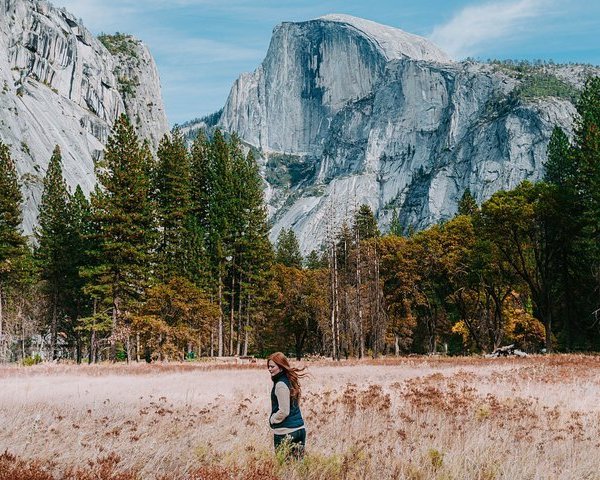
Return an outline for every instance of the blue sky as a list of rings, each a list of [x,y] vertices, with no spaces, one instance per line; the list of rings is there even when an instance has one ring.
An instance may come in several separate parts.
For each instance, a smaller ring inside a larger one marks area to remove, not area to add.
[[[365,18],[429,38],[457,60],[469,56],[482,59],[552,59],[558,62],[580,62],[600,65],[600,0],[494,0],[490,1],[436,0],[290,0],[50,0],[58,7],[64,7],[83,20],[84,25],[95,34],[121,32],[132,34],[148,45],[158,65],[167,115],[171,124],[179,123],[214,112],[223,106],[233,82],[240,73],[254,70],[263,59],[268,47],[273,27],[282,21],[304,21],[330,13],[343,13]]]

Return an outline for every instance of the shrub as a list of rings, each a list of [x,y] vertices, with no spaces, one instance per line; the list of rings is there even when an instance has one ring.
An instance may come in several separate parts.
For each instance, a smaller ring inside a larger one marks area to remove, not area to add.
[[[24,366],[31,366],[36,365],[42,362],[42,358],[38,353],[33,356],[23,358],[22,362]]]

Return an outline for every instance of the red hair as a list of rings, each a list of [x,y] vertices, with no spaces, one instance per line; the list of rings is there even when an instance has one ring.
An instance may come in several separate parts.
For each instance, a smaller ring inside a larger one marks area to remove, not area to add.
[[[291,384],[290,397],[298,401],[301,395],[301,389],[299,381],[299,378],[307,376],[309,372],[304,372],[306,367],[301,368],[292,367],[285,355],[281,352],[276,352],[268,356],[267,361],[272,361],[286,374]]]

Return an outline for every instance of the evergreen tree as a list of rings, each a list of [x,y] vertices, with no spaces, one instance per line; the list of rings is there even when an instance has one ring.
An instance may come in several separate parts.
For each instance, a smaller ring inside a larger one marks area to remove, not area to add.
[[[561,128],[556,126],[553,130],[549,143],[547,151],[547,161],[545,165],[545,171],[544,180],[549,183],[562,187],[566,187],[573,184],[576,173],[571,156],[569,139]]]
[[[275,261],[280,264],[290,267],[301,269],[302,267],[302,257],[298,240],[293,230],[291,228],[287,229],[282,229],[279,234],[277,239]]]
[[[557,285],[554,295],[557,308],[555,319],[556,329],[560,329],[559,340],[563,348],[571,349],[577,341],[575,329],[581,326],[581,319],[585,317],[585,290],[582,286],[591,283],[585,276],[587,255],[582,246],[583,211],[577,185],[578,177],[576,159],[568,138],[561,128],[555,126],[548,146],[546,168],[544,179],[549,186],[545,210],[553,212],[547,224],[549,241],[555,242],[557,254],[550,262]]]
[[[226,269],[233,258],[228,241],[232,238],[231,221],[232,203],[236,200],[232,195],[232,167],[229,146],[221,131],[217,129],[213,137],[210,147],[206,172],[206,195],[207,205],[206,209],[207,251],[212,269],[213,277],[216,281],[215,289],[219,308],[219,315],[217,327],[217,335],[218,355],[222,356],[224,352],[224,288],[227,275]]]
[[[262,182],[258,165],[251,151],[244,157],[239,157],[238,181],[240,192],[240,208],[237,223],[238,234],[234,248],[237,267],[238,305],[237,353],[246,355],[248,349],[250,322],[250,312],[266,280],[266,276],[273,261],[272,245],[268,237],[269,232],[266,209],[264,204]],[[242,328],[242,309],[246,312],[244,326]],[[242,352],[242,330],[244,334],[244,346]],[[240,307],[245,304],[244,310]]]
[[[306,256],[304,264],[308,270],[316,270],[320,269],[327,268],[327,261],[315,250],[311,250],[307,256]]]
[[[116,121],[111,135],[108,140],[103,162],[97,166],[97,174],[100,186],[92,197],[93,220],[97,229],[96,265],[87,274],[93,277],[95,295],[103,295],[102,301],[111,313],[111,358],[116,360],[116,341],[129,341],[129,330],[125,323],[134,301],[139,300],[152,274],[154,239],[154,226],[152,205],[150,199],[150,174],[151,159],[146,148],[141,145],[126,115],[121,115]]]
[[[199,226],[206,230],[208,222],[209,197],[210,163],[211,145],[204,131],[200,130],[195,138],[191,148],[191,153],[190,166],[191,170],[190,175],[191,189],[190,194],[194,218],[196,218]]]
[[[472,215],[478,211],[478,206],[474,197],[473,197],[469,188],[467,188],[464,192],[459,202],[458,207],[458,215]]]
[[[577,106],[578,117],[575,124],[575,133],[572,152],[577,171],[576,187],[582,212],[582,240],[578,256],[585,259],[586,271],[591,272],[587,279],[581,283],[581,288],[587,289],[588,299],[588,308],[584,318],[589,319],[589,325],[596,323],[600,312],[600,301],[597,296],[600,289],[600,77],[592,77],[587,81]],[[593,288],[585,288],[588,284]]]
[[[69,206],[70,240],[68,247],[68,256],[70,260],[71,272],[65,286],[67,290],[67,313],[71,320],[70,325],[71,329],[69,333],[75,337],[76,345],[77,363],[81,361],[82,345],[83,341],[80,328],[80,320],[91,313],[90,308],[90,297],[85,293],[86,279],[81,272],[89,266],[91,246],[91,207],[79,184],[70,199]]]
[[[578,170],[578,188],[581,193],[581,198],[587,222],[589,233],[594,242],[600,240],[600,77],[588,79],[577,106],[579,116],[576,122],[574,145],[574,155]]]
[[[104,201],[101,187],[97,184],[90,196],[88,207],[88,214],[85,218],[82,240],[84,244],[84,260],[78,273],[84,282],[83,294],[90,299],[90,308],[86,315],[78,320],[77,332],[88,336],[89,345],[88,352],[88,363],[94,363],[98,360],[100,340],[111,335],[112,327],[112,285],[104,261],[102,229],[100,210]]]
[[[394,207],[392,214],[392,219],[390,225],[389,233],[390,235],[401,236],[403,235],[403,230],[402,225],[400,221],[399,214],[395,208]]]
[[[69,249],[69,243],[71,239],[71,226],[69,222],[69,194],[62,172],[60,148],[56,146],[49,162],[43,185],[43,190],[38,217],[38,227],[36,233],[38,244],[36,255],[40,271],[40,276],[44,283],[44,291],[46,295],[49,309],[49,320],[52,358],[57,359],[57,336],[59,329],[64,330],[67,311],[67,291],[66,286],[74,274],[72,261]]]
[[[378,228],[377,221],[370,206],[366,204],[362,204],[359,208],[355,215],[353,228],[355,235],[360,241],[381,236]]]
[[[27,251],[26,240],[22,233],[21,228],[22,215],[21,210],[22,198],[15,166],[10,155],[8,147],[0,142],[0,359],[4,359],[5,355],[4,335],[5,321],[5,309],[9,290],[16,287],[19,280],[23,273],[23,261],[25,260]]]
[[[158,243],[158,272],[163,281],[174,276],[192,277],[188,255],[189,241],[192,209],[190,187],[190,159],[183,136],[180,131],[176,130],[170,135],[165,135],[160,143],[158,151],[158,162],[153,176],[154,180],[154,193],[157,203],[158,225],[160,233],[160,239]]]

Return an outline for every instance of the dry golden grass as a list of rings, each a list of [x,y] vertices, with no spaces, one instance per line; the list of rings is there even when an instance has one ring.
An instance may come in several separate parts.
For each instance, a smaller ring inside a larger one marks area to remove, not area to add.
[[[311,377],[304,380],[302,407],[308,430],[307,456],[301,462],[282,462],[273,454],[268,423],[270,381],[263,362],[252,365],[185,364],[131,365],[0,367],[0,480],[98,479],[102,480],[161,479],[440,479],[600,479],[600,371],[600,357],[567,355],[515,359],[411,358],[331,363],[324,361],[308,363]]]

